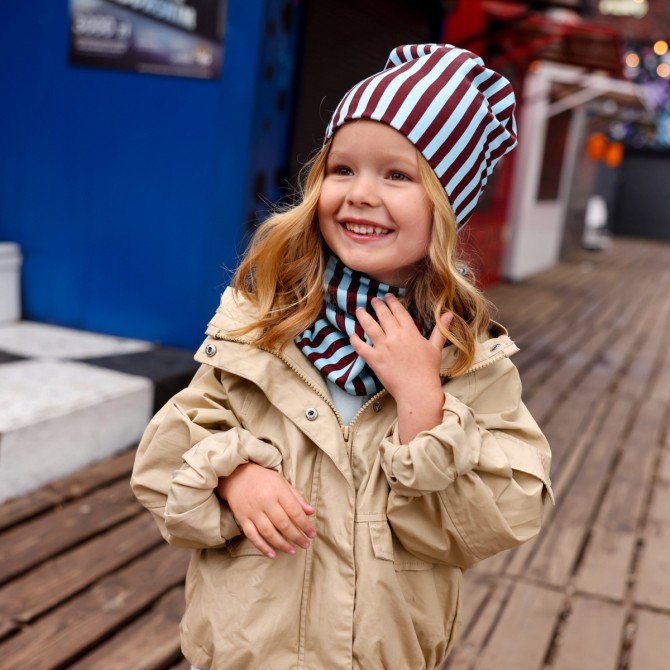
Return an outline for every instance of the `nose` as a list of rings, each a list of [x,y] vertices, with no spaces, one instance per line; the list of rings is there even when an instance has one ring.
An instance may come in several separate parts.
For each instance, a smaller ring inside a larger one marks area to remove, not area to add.
[[[376,181],[373,174],[359,173],[352,178],[347,195],[347,202],[352,205],[357,206],[376,206],[380,203],[380,199]]]

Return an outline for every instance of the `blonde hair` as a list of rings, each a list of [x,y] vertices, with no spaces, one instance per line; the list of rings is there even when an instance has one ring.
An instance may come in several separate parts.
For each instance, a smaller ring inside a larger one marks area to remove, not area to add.
[[[330,139],[305,168],[306,178],[298,193],[297,204],[279,208],[259,226],[231,282],[233,288],[257,306],[258,316],[254,322],[234,331],[235,336],[258,330],[254,345],[272,348],[282,348],[317,320],[323,304],[324,246],[317,219],[317,207],[331,143]],[[445,191],[431,167],[417,149],[420,177],[433,209],[433,226],[427,257],[418,264],[413,278],[407,286],[403,302],[412,306],[419,323],[436,323],[457,351],[450,375],[456,376],[466,371],[472,363],[476,342],[488,329],[491,321],[489,304],[471,281],[472,274],[458,254],[458,239],[454,214]],[[448,331],[441,325],[440,316],[446,311],[452,311],[453,318]]]

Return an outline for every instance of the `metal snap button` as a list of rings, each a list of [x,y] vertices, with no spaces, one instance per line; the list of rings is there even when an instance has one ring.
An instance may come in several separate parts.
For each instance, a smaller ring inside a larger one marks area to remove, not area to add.
[[[211,343],[210,343],[206,345],[205,350],[204,349],[205,353],[208,357],[211,357],[215,355],[217,351],[217,349],[215,345]]]
[[[309,408],[305,410],[305,414],[306,418],[310,421],[315,421],[318,416],[318,412],[316,408],[312,407]]]
[[[382,408],[382,404],[380,402],[376,401],[377,402],[374,402],[372,407],[374,412],[380,412]]]

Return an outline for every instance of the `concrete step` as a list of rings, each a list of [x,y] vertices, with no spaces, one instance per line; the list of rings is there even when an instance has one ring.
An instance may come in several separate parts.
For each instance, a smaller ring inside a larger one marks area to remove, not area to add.
[[[187,385],[197,366],[190,351],[160,347],[148,342],[84,332],[62,327],[30,322],[19,322],[0,325],[0,502],[32,491],[55,479],[122,451],[137,442],[153,413],[177,391]]]

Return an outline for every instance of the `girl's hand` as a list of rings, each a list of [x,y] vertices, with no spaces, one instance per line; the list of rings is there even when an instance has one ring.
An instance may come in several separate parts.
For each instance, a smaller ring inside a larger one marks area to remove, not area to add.
[[[310,543],[308,538],[314,538],[317,534],[308,517],[315,511],[303,497],[281,474],[254,463],[239,465],[229,477],[220,478],[217,490],[219,497],[226,501],[246,537],[269,558],[275,558],[277,549],[294,556],[296,552],[294,545],[307,549]]]
[[[387,294],[384,301],[374,298],[372,304],[379,323],[361,307],[356,312],[359,322],[372,342],[372,347],[356,335],[351,336],[351,345],[372,369],[398,405],[398,418],[401,442],[408,443],[419,431],[433,428],[441,422],[444,397],[440,375],[441,357],[446,338],[436,325],[428,339],[421,334],[411,316],[394,295]],[[442,324],[448,328],[453,316],[448,312],[442,315]]]

